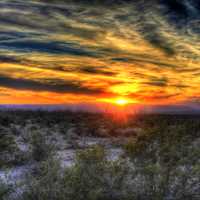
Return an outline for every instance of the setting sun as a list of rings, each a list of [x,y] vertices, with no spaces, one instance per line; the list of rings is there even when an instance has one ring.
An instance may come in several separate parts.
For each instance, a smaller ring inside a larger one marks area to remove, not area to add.
[[[122,105],[121,106],[128,104],[128,100],[124,99],[118,99],[114,102],[118,105]]]

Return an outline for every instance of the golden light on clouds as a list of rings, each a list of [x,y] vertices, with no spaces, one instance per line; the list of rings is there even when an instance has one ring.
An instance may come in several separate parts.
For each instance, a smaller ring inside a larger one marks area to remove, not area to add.
[[[198,45],[200,41],[198,23],[200,15],[193,11],[200,9],[195,3],[191,3],[190,7],[183,2],[178,3],[174,8],[169,1],[163,2],[155,0],[152,4],[149,0],[143,1],[98,1],[92,0],[90,5],[84,1],[72,1],[68,2],[57,0],[50,3],[44,0],[16,1],[5,0],[0,2],[0,82],[0,104],[36,104],[99,103],[104,102],[121,105],[125,104],[166,105],[200,103],[199,87],[200,83],[200,50]]]
[[[134,83],[128,83],[116,85],[110,87],[110,91],[116,94],[121,95],[127,95],[131,93],[137,92],[138,88],[137,84],[133,82]]]

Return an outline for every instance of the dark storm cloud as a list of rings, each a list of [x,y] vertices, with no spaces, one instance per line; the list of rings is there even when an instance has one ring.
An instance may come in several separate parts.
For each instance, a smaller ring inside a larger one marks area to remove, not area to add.
[[[5,63],[3,62],[8,63],[20,63],[20,61],[16,58],[12,56],[0,55],[0,63]]]
[[[32,52],[32,51],[48,53],[55,54],[67,54],[81,56],[85,56],[96,57],[95,52],[91,52],[80,47],[72,47],[75,45],[68,43],[64,43],[53,41],[49,42],[37,41],[33,41],[30,40],[26,41],[21,41],[5,42],[1,42],[0,44],[0,48],[12,49],[15,50],[25,52]]]
[[[159,27],[158,29],[157,25],[150,24],[146,23],[148,24],[141,25],[140,30],[140,31],[145,39],[152,45],[157,48],[161,49],[163,51],[167,54],[170,55],[174,55],[176,53],[174,47],[173,49],[173,45],[163,36],[162,35],[159,31]]]
[[[164,6],[165,4],[165,10],[168,15],[169,19],[173,21],[171,22],[175,22],[177,23],[185,21],[192,20],[192,18],[199,17],[200,13],[200,1],[198,0],[161,0],[161,2]],[[184,25],[183,23],[182,25]]]
[[[110,71],[105,71],[104,68],[106,67],[97,67],[99,68],[95,67],[81,67],[80,70],[80,72],[89,74],[100,75],[113,76],[117,74],[117,73]],[[101,69],[102,68],[104,69]]]
[[[177,84],[173,85],[170,85],[176,88],[181,89],[189,88],[191,86],[184,84]]]
[[[174,94],[158,94],[154,96],[151,97],[154,98],[156,100],[162,100],[163,99],[164,100],[176,97],[180,95],[181,94],[178,93]]]
[[[162,92],[158,91],[156,94],[146,95],[145,96],[145,91],[140,91],[139,96],[137,93],[133,93],[129,94],[129,97],[132,98],[137,98],[138,100],[142,100],[146,99],[148,102],[148,99],[157,100],[166,100],[171,98],[175,98],[181,94],[179,93],[169,94]]]
[[[152,79],[148,81],[143,83],[143,84],[148,85],[162,87],[166,87],[167,86],[169,81],[168,80],[167,78],[152,78]]]
[[[60,93],[65,93],[84,94],[97,94],[103,91],[96,89],[90,89],[85,87],[80,84],[75,83],[71,82],[64,81],[53,79],[46,80],[46,82],[40,82],[35,80],[31,80],[18,78],[14,78],[0,75],[0,86],[14,89],[19,90],[41,91],[46,91]]]
[[[131,57],[121,57],[111,58],[111,60],[119,62],[132,63],[136,63],[147,64],[145,63],[156,65],[156,66],[170,68],[179,70],[178,69],[181,67],[178,64],[174,63],[173,64],[167,63],[161,60],[160,61],[158,57],[156,60],[154,56],[154,58],[148,57],[148,55],[134,55]]]

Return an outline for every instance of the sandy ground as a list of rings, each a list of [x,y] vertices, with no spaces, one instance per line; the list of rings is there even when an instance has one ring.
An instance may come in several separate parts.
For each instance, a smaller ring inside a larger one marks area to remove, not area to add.
[[[75,160],[76,151],[84,149],[98,144],[104,146],[106,150],[107,158],[110,160],[114,160],[118,159],[123,152],[121,148],[120,147],[116,147],[112,145],[113,140],[112,142],[110,139],[100,138],[87,137],[83,138],[80,138],[75,141],[78,147],[78,149],[71,148],[67,145],[62,144],[62,138],[59,139],[60,147],[56,152],[56,156],[60,161],[63,168],[72,166],[74,164]],[[35,165],[34,163],[27,163],[26,165],[18,166],[10,168],[4,169],[0,169],[0,179],[8,183],[18,183],[24,179],[27,173],[29,173],[31,170]],[[18,144],[19,148],[23,151],[27,151],[29,147],[26,144],[22,143],[19,139]]]

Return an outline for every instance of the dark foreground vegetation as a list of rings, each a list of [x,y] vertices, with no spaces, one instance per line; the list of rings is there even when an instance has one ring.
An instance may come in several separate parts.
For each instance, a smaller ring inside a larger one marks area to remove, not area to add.
[[[0,171],[5,171],[11,168],[15,168],[19,166],[29,166],[28,171],[23,174],[22,180],[14,182],[9,181],[9,177],[6,179],[0,179],[0,199],[5,200],[99,200],[195,200],[200,199],[200,116],[182,115],[150,115],[130,116],[127,121],[120,122],[115,120],[109,115],[82,113],[31,111],[1,111],[0,116]],[[122,153],[115,159],[110,159],[107,155],[107,146],[103,144],[93,145],[84,148],[74,142],[79,138],[89,138],[87,137],[104,138],[111,140],[118,137],[120,142],[113,144],[110,148],[118,147],[122,149]],[[69,166],[63,166],[57,154],[63,144],[67,148],[76,150],[74,162]],[[58,138],[62,138],[60,142]]]

